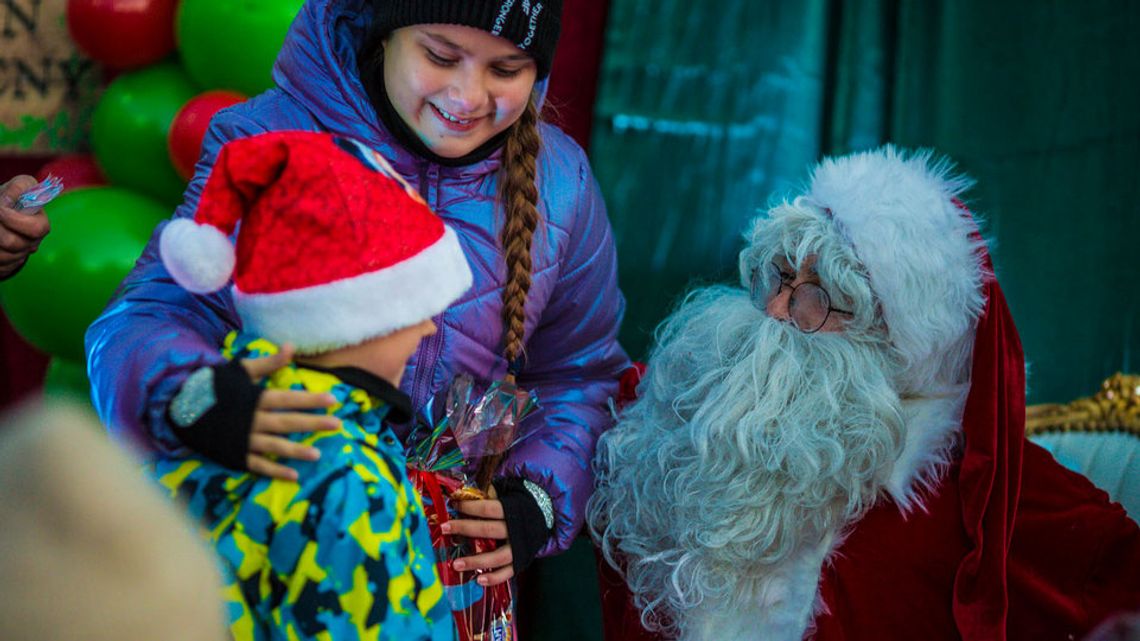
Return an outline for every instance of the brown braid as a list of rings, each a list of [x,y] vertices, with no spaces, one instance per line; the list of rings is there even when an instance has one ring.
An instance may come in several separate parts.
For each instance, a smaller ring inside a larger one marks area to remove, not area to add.
[[[506,266],[507,280],[503,293],[502,319],[504,328],[504,353],[509,368],[504,380],[513,383],[515,379],[514,370],[509,367],[523,354],[525,305],[531,284],[531,247],[534,232],[539,222],[538,193],[535,181],[536,171],[536,158],[541,144],[537,128],[538,112],[533,95],[524,112],[512,128],[505,142],[503,158],[500,199],[504,203],[505,217],[501,238]],[[476,487],[491,497],[491,481],[503,457],[503,452],[482,458],[476,474]],[[507,436],[508,441],[515,437],[511,431]]]
[[[531,284],[531,248],[533,235],[539,221],[538,194],[536,183],[536,160],[540,145],[536,102],[533,95],[525,111],[514,125],[505,143],[503,159],[500,198],[504,204],[505,218],[501,234],[501,242],[505,257],[507,280],[503,293],[502,319],[504,328],[504,356],[510,364],[523,354],[525,305]],[[513,375],[508,374],[509,379],[513,380]]]

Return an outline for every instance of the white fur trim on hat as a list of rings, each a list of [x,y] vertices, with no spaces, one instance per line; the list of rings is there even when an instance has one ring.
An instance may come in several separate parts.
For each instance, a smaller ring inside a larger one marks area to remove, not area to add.
[[[160,255],[165,266],[176,282],[190,292],[200,294],[213,292],[222,288],[231,278],[235,263],[235,250],[229,238],[216,227],[211,225],[200,225],[188,218],[178,218],[169,222],[160,233],[159,246]]]
[[[443,311],[472,285],[473,277],[455,232],[445,225],[444,234],[434,243],[419,253],[399,263],[380,270],[315,286],[269,294],[247,294],[234,287],[234,303],[244,324],[244,331],[263,337],[277,344],[292,343],[300,354],[312,354],[360,343],[421,322]]]
[[[953,200],[972,183],[968,178],[951,174],[952,166],[946,161],[933,162],[929,151],[908,155],[889,145],[876,150],[825,160],[815,169],[808,198],[815,205],[828,209],[869,273],[871,285],[881,304],[891,341],[905,360],[905,374],[901,377],[902,393],[932,393],[962,382],[967,373],[975,323],[983,308],[982,282],[983,278],[982,259],[973,221]]]

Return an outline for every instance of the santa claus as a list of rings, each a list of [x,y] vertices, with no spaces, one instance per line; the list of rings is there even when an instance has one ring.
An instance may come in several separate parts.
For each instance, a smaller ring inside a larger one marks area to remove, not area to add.
[[[691,293],[661,327],[637,399],[597,445],[598,488],[589,505],[591,529],[606,560],[625,582],[603,581],[608,639],[660,638],[699,641],[833,639],[1077,639],[1111,612],[1140,607],[1140,528],[1101,492],[1024,440],[1024,367],[1020,344],[973,219],[958,198],[971,182],[927,153],[910,154],[891,147],[824,161],[815,168],[807,194],[773,208],[755,222],[739,261],[742,287],[715,286]]]

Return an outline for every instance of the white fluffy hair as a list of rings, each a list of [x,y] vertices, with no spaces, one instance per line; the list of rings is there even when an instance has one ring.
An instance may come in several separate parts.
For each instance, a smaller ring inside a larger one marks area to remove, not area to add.
[[[800,198],[792,202],[779,205],[755,219],[746,237],[749,243],[739,254],[739,270],[742,287],[749,290],[754,269],[763,271],[779,258],[787,259],[794,269],[799,269],[808,257],[816,257],[814,268],[835,307],[854,311],[855,317],[845,324],[845,332],[851,340],[870,340],[882,345],[886,338],[880,309],[870,286],[867,271],[857,259],[849,242],[824,211]]]
[[[801,202],[777,207],[753,227],[753,244],[740,255],[742,281],[748,286],[752,268],[782,254],[798,265],[809,255],[818,255],[817,272],[838,306],[850,305],[856,315],[843,333],[808,335],[769,317],[739,288],[716,286],[693,292],[660,328],[638,401],[624,411],[618,424],[600,438],[595,464],[598,487],[588,506],[589,526],[608,561],[624,575],[647,627],[687,635],[692,613],[704,604],[731,611],[755,606],[764,578],[776,567],[840,531],[870,508],[882,492],[904,445],[904,421],[895,383],[899,360],[889,345],[865,272],[824,213]]]

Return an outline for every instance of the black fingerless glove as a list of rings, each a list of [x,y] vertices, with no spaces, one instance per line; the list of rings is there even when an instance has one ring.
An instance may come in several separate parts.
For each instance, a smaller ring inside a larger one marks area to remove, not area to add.
[[[167,407],[167,417],[177,438],[190,449],[226,467],[237,470],[246,470],[250,437],[257,405],[262,389],[253,382],[238,359],[225,364],[196,370],[186,381]]]
[[[526,488],[524,479],[511,477],[495,479],[493,483],[503,510],[513,559],[512,564],[516,576],[530,564],[552,535],[552,527],[547,527],[546,518],[535,496]]]

